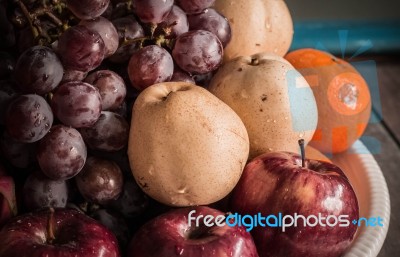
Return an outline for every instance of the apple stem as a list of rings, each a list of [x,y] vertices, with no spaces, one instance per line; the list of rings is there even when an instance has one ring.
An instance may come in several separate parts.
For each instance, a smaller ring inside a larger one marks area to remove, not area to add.
[[[48,239],[49,243],[52,243],[55,238],[54,231],[54,208],[50,208],[50,211],[48,221],[47,231],[48,235]]]
[[[301,157],[301,165],[304,169],[305,165],[305,154],[304,139],[300,139],[298,142],[300,147]]]

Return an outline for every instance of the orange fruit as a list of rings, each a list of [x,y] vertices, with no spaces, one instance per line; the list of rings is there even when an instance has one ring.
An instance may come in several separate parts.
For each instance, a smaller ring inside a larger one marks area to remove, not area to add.
[[[324,153],[338,153],[347,150],[363,133],[368,123],[371,112],[371,98],[368,86],[365,80],[353,66],[349,63],[326,52],[314,49],[301,49],[288,53],[285,57],[304,77],[310,85],[316,99],[318,110],[318,122],[317,129],[312,139],[309,144]]]
[[[328,157],[323,154],[318,150],[309,145],[308,144],[305,148],[305,157],[308,159],[314,160],[323,161],[327,162],[332,163],[332,162]]]

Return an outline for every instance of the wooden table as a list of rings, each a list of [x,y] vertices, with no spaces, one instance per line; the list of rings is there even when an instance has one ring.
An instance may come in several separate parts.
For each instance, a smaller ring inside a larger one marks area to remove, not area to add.
[[[400,58],[396,57],[384,58],[381,57],[377,58],[370,58],[370,60],[375,60],[377,64],[378,83],[379,85],[382,113],[381,121],[377,123],[368,125],[365,135],[378,139],[381,145],[381,152],[374,154],[374,156],[381,168],[387,182],[390,195],[391,205],[391,213],[389,229],[386,240],[378,257],[391,257],[400,256],[400,163]],[[375,111],[379,106],[374,107]]]

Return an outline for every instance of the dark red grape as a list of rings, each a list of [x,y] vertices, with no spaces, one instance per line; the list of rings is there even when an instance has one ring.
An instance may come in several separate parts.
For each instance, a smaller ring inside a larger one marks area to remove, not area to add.
[[[60,36],[58,44],[58,52],[61,58],[63,64],[66,69],[77,70],[85,72],[92,70],[100,65],[104,58],[105,54],[105,45],[103,40],[97,31],[93,31],[84,26],[80,25],[77,25],[72,27],[67,30]]]
[[[40,167],[44,174],[50,178],[56,180],[65,180],[73,177],[79,173],[83,167],[85,163],[87,155],[87,152],[85,144],[81,135],[76,129],[60,125],[56,125],[51,128],[49,132],[39,143],[37,151],[37,159]]]
[[[114,25],[117,30],[119,38],[119,47],[115,53],[108,59],[113,62],[120,63],[128,61],[133,53],[138,50],[139,42],[134,42],[135,39],[141,38],[145,36],[143,28],[136,20],[133,15],[125,17],[116,19],[117,20],[112,21]]]
[[[6,52],[0,52],[0,78],[6,78],[10,75],[11,75],[14,70],[16,61],[12,55]]]
[[[90,127],[96,122],[100,115],[101,111],[101,97],[97,88],[87,83],[79,81],[74,81],[72,82],[68,82],[61,85],[55,90],[51,103],[52,108],[55,115],[60,121],[66,125],[71,126],[75,128]]]
[[[89,128],[84,128],[80,130],[83,138],[90,149],[97,150],[105,151],[109,152],[121,150],[127,144],[129,133],[129,126],[126,120],[121,116],[115,113],[111,112],[103,111],[97,122],[93,126]]]
[[[130,80],[132,85],[138,89],[144,89],[147,87],[157,83],[168,81],[171,79],[173,72],[173,60],[171,56],[165,49],[160,47],[156,45],[151,45],[141,49],[133,54],[129,62],[128,68],[128,72]]]
[[[5,81],[0,81],[0,124],[4,124],[5,118],[5,114],[8,106],[11,102],[17,95],[15,88],[16,86],[13,81],[9,80],[3,80]]]
[[[70,11],[80,19],[85,20],[93,19],[100,16],[107,8],[110,2],[110,0],[66,0],[67,6]]]
[[[174,3],[174,0],[134,0],[132,1],[135,11],[136,14],[142,22],[147,23],[157,24],[162,22],[167,16],[171,10]]]
[[[22,142],[28,143],[35,142],[44,137],[51,127],[53,122],[53,114],[51,108],[43,97],[36,95],[21,95],[14,99],[8,106],[6,113],[5,124],[8,134],[16,140]]]
[[[24,204],[26,208],[30,211],[38,209],[50,207],[55,208],[63,208],[66,206],[68,198],[68,189],[67,185],[65,181],[57,181],[49,179],[45,175],[40,172],[35,172],[29,176],[25,182],[23,189],[23,194]]]
[[[176,37],[184,33],[189,31],[189,24],[188,22],[186,13],[180,8],[178,6],[174,5],[171,11],[165,19],[158,27],[157,29],[171,30],[167,33],[167,35],[175,38]]]
[[[123,176],[121,171],[117,164],[114,163],[114,162],[94,157],[89,157],[83,169],[75,178],[77,186],[79,191],[86,200],[92,203],[101,204],[105,204],[114,199],[118,198],[122,191],[123,183]]]
[[[192,76],[191,76],[187,73],[181,70],[180,68],[176,67],[175,66],[173,75],[170,81],[179,82],[186,82],[190,83],[195,84],[195,82]]]
[[[129,227],[124,218],[117,212],[112,211],[105,209],[99,209],[90,215],[90,216],[98,221],[110,230],[111,230],[116,237],[119,243],[120,247],[125,247],[129,241],[130,239],[130,233],[128,227]]]
[[[17,62],[15,69],[15,79],[22,93],[46,94],[58,86],[63,76],[63,67],[59,59],[52,49],[44,46],[35,46],[28,49],[23,53],[22,53]]]
[[[186,13],[190,14],[199,13],[203,11],[203,10],[212,6],[215,1],[216,0],[177,0],[178,4]]]
[[[121,213],[125,218],[133,218],[143,213],[148,207],[149,203],[149,199],[143,192],[133,179],[129,180],[126,180],[123,187],[123,190],[119,198],[110,202],[109,206]]]
[[[15,167],[23,169],[28,167],[35,161],[35,157],[36,144],[28,143],[22,143],[15,140],[11,137],[10,137],[5,131],[0,139],[0,148],[2,153],[6,160],[7,160]]]
[[[84,72],[76,70],[64,70],[64,74],[62,79],[61,84],[68,82],[75,81],[81,81],[85,79],[88,73],[89,72]]]
[[[115,53],[118,48],[119,40],[118,34],[116,29],[112,23],[108,20],[105,18],[101,16],[91,20],[83,20],[78,24],[85,26],[90,29],[90,30],[95,31],[101,36],[105,45],[105,55],[104,59],[110,56]]]
[[[84,81],[96,87],[99,91],[101,97],[102,105],[102,110],[114,110],[118,108],[123,102],[126,96],[126,87],[124,82],[122,78],[116,73],[112,71],[108,70],[100,70],[90,74]]]
[[[190,30],[204,30],[209,31],[216,35],[219,39],[224,47],[228,44],[231,38],[231,29],[228,20],[222,15],[215,10],[216,9],[209,8],[198,14],[189,15],[188,18]]]
[[[191,74],[204,74],[215,70],[221,65],[223,54],[223,47],[217,36],[208,31],[202,30],[196,30],[194,31],[190,31],[179,36],[176,41],[172,54],[175,61],[178,66],[185,71]]]

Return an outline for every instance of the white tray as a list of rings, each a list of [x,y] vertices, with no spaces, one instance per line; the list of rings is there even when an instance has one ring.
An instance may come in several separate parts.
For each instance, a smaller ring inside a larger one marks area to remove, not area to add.
[[[351,247],[344,256],[347,257],[376,257],[381,249],[387,234],[390,218],[390,199],[387,185],[381,170],[373,156],[361,142],[357,141],[352,147],[349,152],[333,156],[333,162],[343,169],[352,184],[358,198],[360,210],[360,217],[375,217],[380,216],[383,220],[383,227],[371,227],[361,226],[358,230],[356,237]]]

